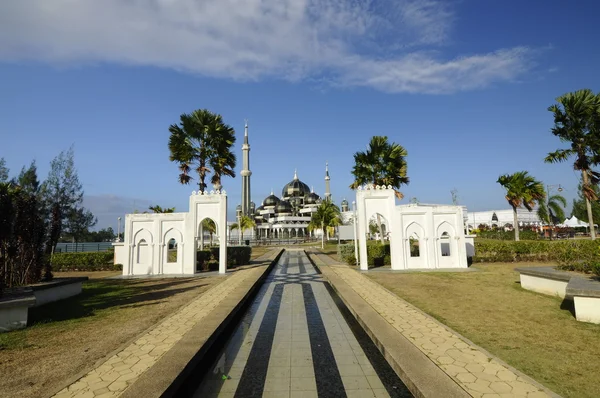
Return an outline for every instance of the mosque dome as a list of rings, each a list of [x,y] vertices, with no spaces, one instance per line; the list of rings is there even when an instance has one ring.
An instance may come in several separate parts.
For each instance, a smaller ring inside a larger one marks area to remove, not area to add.
[[[294,173],[294,179],[284,186],[282,192],[282,197],[286,198],[287,197],[303,197],[310,193],[310,189],[308,185],[298,179],[296,172]]]
[[[266,198],[265,198],[263,202],[263,206],[267,207],[268,206],[274,206],[278,205],[281,200],[272,193]]]
[[[349,204],[349,202],[345,199],[343,199],[341,203],[342,206],[348,206]]]
[[[290,203],[286,201],[280,201],[275,208],[275,212],[278,213],[291,213],[292,211],[292,207]]]
[[[317,204],[320,199],[319,195],[313,192],[312,192],[307,195],[305,200],[305,204],[309,204],[309,205],[313,204]]]

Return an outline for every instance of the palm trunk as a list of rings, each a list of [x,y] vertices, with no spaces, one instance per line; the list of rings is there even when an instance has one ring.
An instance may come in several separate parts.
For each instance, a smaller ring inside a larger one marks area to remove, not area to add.
[[[595,240],[596,237],[592,210],[591,203],[588,197],[587,196],[585,197],[588,216],[588,221],[590,225],[590,235],[592,240]],[[583,179],[584,187],[587,187],[589,183],[588,182],[588,176],[585,171],[582,171],[582,175]]]
[[[514,225],[515,235],[515,241],[519,241],[519,229],[518,218],[517,209],[514,205],[513,208]]]
[[[322,249],[324,249],[324,242],[325,230],[324,223],[322,223]]]
[[[378,213],[376,218],[377,220],[377,224],[380,236],[380,241],[382,245],[384,244],[383,229],[382,231],[381,215],[379,214]]]

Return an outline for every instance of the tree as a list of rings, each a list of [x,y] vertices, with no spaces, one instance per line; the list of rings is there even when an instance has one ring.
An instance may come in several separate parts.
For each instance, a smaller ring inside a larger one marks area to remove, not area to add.
[[[213,236],[216,232],[216,225],[214,221],[211,219],[207,218],[202,221],[202,225],[203,231],[205,230],[209,232],[210,238],[210,246],[214,245],[213,244]],[[202,239],[204,238],[202,235]]]
[[[589,217],[587,212],[586,199],[583,192],[581,180],[578,186],[578,197],[573,199],[573,203],[571,215],[577,217],[578,219],[589,223]],[[591,202],[593,220],[600,220],[600,203],[596,201]],[[595,190],[596,195],[600,196],[600,189],[598,186],[594,186],[591,188]]]
[[[541,203],[545,198],[545,191],[542,183],[538,181],[526,171],[522,171],[509,175],[503,175],[498,178],[497,182],[507,190],[505,198],[513,209],[515,236],[515,241],[519,241],[519,229],[517,209],[523,206],[531,211],[536,203]]]
[[[40,190],[40,183],[38,179],[37,172],[37,167],[34,159],[28,168],[23,167],[20,173],[15,182],[18,185],[24,190],[30,193],[37,194]]]
[[[256,225],[255,221],[250,217],[245,215],[240,216],[240,221],[238,225],[238,223],[234,223],[230,226],[231,230],[238,229],[240,229],[241,237],[242,241],[243,240],[243,236],[244,230],[250,229],[255,227]]]
[[[557,150],[548,154],[544,161],[548,163],[566,162],[572,156],[575,160],[573,166],[574,170],[581,172],[582,178],[582,191],[585,199],[592,240],[595,239],[594,217],[591,203],[598,200],[598,195],[594,188],[600,181],[600,174],[592,169],[600,162],[600,95],[596,95],[588,89],[568,93],[556,99],[557,103],[547,108],[554,115],[554,126],[551,131],[555,136],[559,137],[561,141],[570,143],[570,148]]]
[[[233,128],[223,122],[222,116],[204,109],[194,110],[191,114],[181,114],[179,125],[174,124],[169,127],[170,135],[169,144],[170,160],[179,164],[180,173],[179,178],[180,183],[187,184],[192,180],[190,173],[193,168],[198,174],[199,180],[198,184],[201,191],[205,191],[207,186],[205,181],[208,174],[213,173],[211,180],[217,189],[221,188],[221,176],[235,177],[236,156],[230,151],[235,141],[235,132]]]
[[[339,207],[330,200],[326,199],[320,203],[315,212],[311,215],[311,220],[308,226],[309,231],[311,231],[320,228],[322,231],[322,250],[324,247],[324,239],[326,231],[326,228],[338,226],[340,223],[341,213]]]
[[[97,222],[96,217],[88,210],[82,207],[78,207],[71,210],[67,219],[65,227],[66,231],[72,238],[75,244],[76,243],[80,242],[82,237],[89,233],[89,228],[93,227]]]
[[[549,225],[555,225],[557,220],[560,222],[565,219],[564,209],[562,208],[566,207],[567,203],[566,199],[562,196],[558,194],[556,194],[548,197],[547,201],[540,201],[537,212],[539,218]],[[552,239],[552,231],[550,234],[550,239]]]
[[[7,182],[8,182],[9,176],[9,170],[6,166],[6,162],[4,158],[0,158],[0,183]]]
[[[162,208],[161,206],[157,205],[153,206],[150,206],[148,209],[153,211],[155,213],[173,213],[175,212],[175,208],[174,207],[170,208]]]
[[[407,152],[401,145],[394,143],[388,143],[388,136],[373,136],[370,141],[365,152],[355,152],[354,157],[355,163],[352,170],[355,180],[350,186],[351,189],[356,189],[360,186],[366,184],[392,186],[398,199],[402,199],[404,195],[399,190],[401,186],[409,184],[409,177],[407,177],[407,164],[406,160]],[[383,233],[381,225],[381,217],[378,213],[377,218],[377,222],[380,233],[381,243],[383,243]]]
[[[42,186],[42,191],[48,208],[50,213],[50,219],[49,238],[46,247],[46,253],[50,254],[58,241],[63,231],[63,227],[74,210],[81,204],[83,197],[83,189],[78,177],[74,162],[74,150],[71,146],[67,152],[63,151],[51,161],[51,168],[47,179]]]

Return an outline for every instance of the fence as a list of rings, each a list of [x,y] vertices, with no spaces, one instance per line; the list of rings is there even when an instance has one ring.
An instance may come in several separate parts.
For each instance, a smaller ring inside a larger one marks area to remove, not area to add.
[[[55,253],[86,252],[96,252],[112,250],[112,242],[85,242],[81,243],[58,243],[55,248]]]

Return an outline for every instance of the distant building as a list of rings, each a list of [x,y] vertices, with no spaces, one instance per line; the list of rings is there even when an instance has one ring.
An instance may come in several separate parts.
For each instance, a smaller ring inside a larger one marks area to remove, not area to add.
[[[512,209],[504,209],[500,210],[494,210],[474,212],[468,212],[467,217],[467,222],[469,229],[476,229],[480,225],[485,225],[491,228],[495,226],[500,228],[509,227],[513,228],[514,220],[514,214]],[[536,210],[530,211],[526,209],[517,209],[517,218],[520,226],[534,226],[539,227],[543,225],[542,221],[538,216]]]

